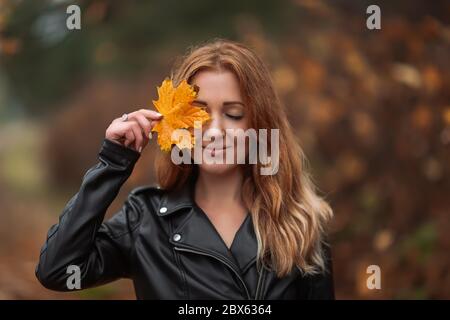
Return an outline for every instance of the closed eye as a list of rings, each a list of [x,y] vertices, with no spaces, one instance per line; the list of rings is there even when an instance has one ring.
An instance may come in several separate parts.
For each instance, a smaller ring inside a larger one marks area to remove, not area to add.
[[[243,116],[241,115],[236,115],[226,114],[226,116],[234,120],[239,120],[243,118]]]

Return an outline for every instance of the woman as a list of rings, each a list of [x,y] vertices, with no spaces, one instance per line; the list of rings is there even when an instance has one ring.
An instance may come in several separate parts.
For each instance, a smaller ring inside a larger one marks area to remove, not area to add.
[[[208,110],[211,120],[206,123],[205,141],[225,139],[229,132],[250,129],[279,129],[279,165],[274,175],[261,175],[261,164],[211,163],[204,161],[200,163],[175,165],[169,154],[164,154],[157,166],[159,187],[144,186],[136,188],[130,193],[121,210],[109,220],[102,223],[105,212],[130,174],[141,153],[151,138],[151,129],[163,117],[155,111],[141,109],[114,120],[108,128],[99,155],[99,163],[85,173],[80,190],[67,204],[58,223],[50,229],[47,240],[42,249],[36,275],[40,282],[49,289],[67,291],[72,268],[78,268],[81,276],[77,289],[97,286],[123,277],[132,279],[138,299],[334,299],[330,250],[325,243],[326,227],[332,216],[332,211],[328,204],[316,194],[304,166],[304,155],[296,141],[266,68],[261,61],[252,51],[241,44],[219,39],[193,50],[176,66],[171,78],[176,86],[184,79],[200,89],[193,104]],[[221,146],[202,142],[205,154],[223,156],[227,150]],[[248,146],[244,155],[248,159]]]

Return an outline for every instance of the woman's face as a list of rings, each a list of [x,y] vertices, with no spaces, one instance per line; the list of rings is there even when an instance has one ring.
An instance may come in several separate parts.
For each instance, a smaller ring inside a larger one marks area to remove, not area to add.
[[[222,71],[208,70],[204,70],[196,74],[192,80],[192,84],[199,87],[198,95],[193,105],[204,108],[209,113],[211,120],[205,123],[202,127],[203,134],[202,149],[203,161],[199,165],[199,169],[209,173],[222,174],[237,168],[237,159],[246,157],[237,153],[238,151],[233,134],[241,136],[243,131],[248,129],[248,113],[239,87],[239,83],[236,76],[233,72],[226,70]],[[225,153],[234,148],[234,152],[233,161],[227,161]],[[221,163],[207,163],[206,158],[214,159],[222,159]],[[244,153],[247,153],[247,148],[244,148]],[[238,149],[241,153],[243,149]]]

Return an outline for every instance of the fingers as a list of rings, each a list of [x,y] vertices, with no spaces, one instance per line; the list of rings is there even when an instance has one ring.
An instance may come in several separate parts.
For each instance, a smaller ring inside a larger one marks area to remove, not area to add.
[[[125,127],[125,140],[124,144],[126,147],[130,147],[128,146],[135,141],[135,139],[134,134],[132,130],[127,130]]]
[[[141,150],[141,148],[143,141],[143,133],[140,126],[137,122],[133,121],[129,121],[128,124],[134,135],[135,140],[134,141],[134,149],[137,151]]]
[[[122,117],[119,117],[113,120],[107,131],[107,136],[114,140],[120,141],[125,140],[123,143],[126,147],[131,147],[140,153],[151,138],[151,131],[157,122],[161,120],[163,116],[159,113],[155,111],[146,109],[141,109],[128,114],[127,121],[124,121]]]
[[[149,140],[152,136],[151,130],[156,124],[159,121],[163,118],[163,115],[155,111],[146,109],[142,109],[128,114],[128,119],[137,122],[141,128],[144,136],[142,144],[142,148],[145,148]]]
[[[139,113],[143,115],[151,120],[161,120],[163,116],[163,115],[155,111],[147,109],[141,109],[139,110],[134,112],[128,115],[133,115],[137,113]]]
[[[117,129],[118,135],[123,137],[125,141],[123,142],[124,146],[134,148],[137,152],[142,145],[143,139],[143,133],[138,123],[134,121],[128,121],[117,124],[119,126]]]
[[[130,117],[129,115],[129,119],[136,121],[140,126],[143,132],[145,137],[148,138],[153,126],[152,127],[152,122],[147,119],[142,113],[133,113]]]

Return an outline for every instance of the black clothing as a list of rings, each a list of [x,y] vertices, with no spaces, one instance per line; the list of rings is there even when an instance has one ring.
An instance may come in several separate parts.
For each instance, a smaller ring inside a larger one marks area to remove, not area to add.
[[[99,154],[99,162],[87,171],[78,192],[67,204],[57,224],[50,228],[36,268],[36,276],[46,288],[61,291],[69,291],[66,282],[70,274],[66,273],[68,265],[77,265],[81,271],[81,289],[100,285],[121,278],[130,278],[134,283],[137,299],[334,299],[334,294],[330,253],[327,247],[327,273],[315,276],[304,276],[295,268],[290,275],[280,279],[272,272],[266,269],[259,270],[256,263],[257,243],[250,214],[246,218],[236,234],[229,250],[206,215],[193,199],[194,186],[191,179],[177,190],[167,191],[151,186],[143,186],[133,189],[119,212],[103,223],[105,213],[121,187],[130,175],[140,153],[104,138]]]

